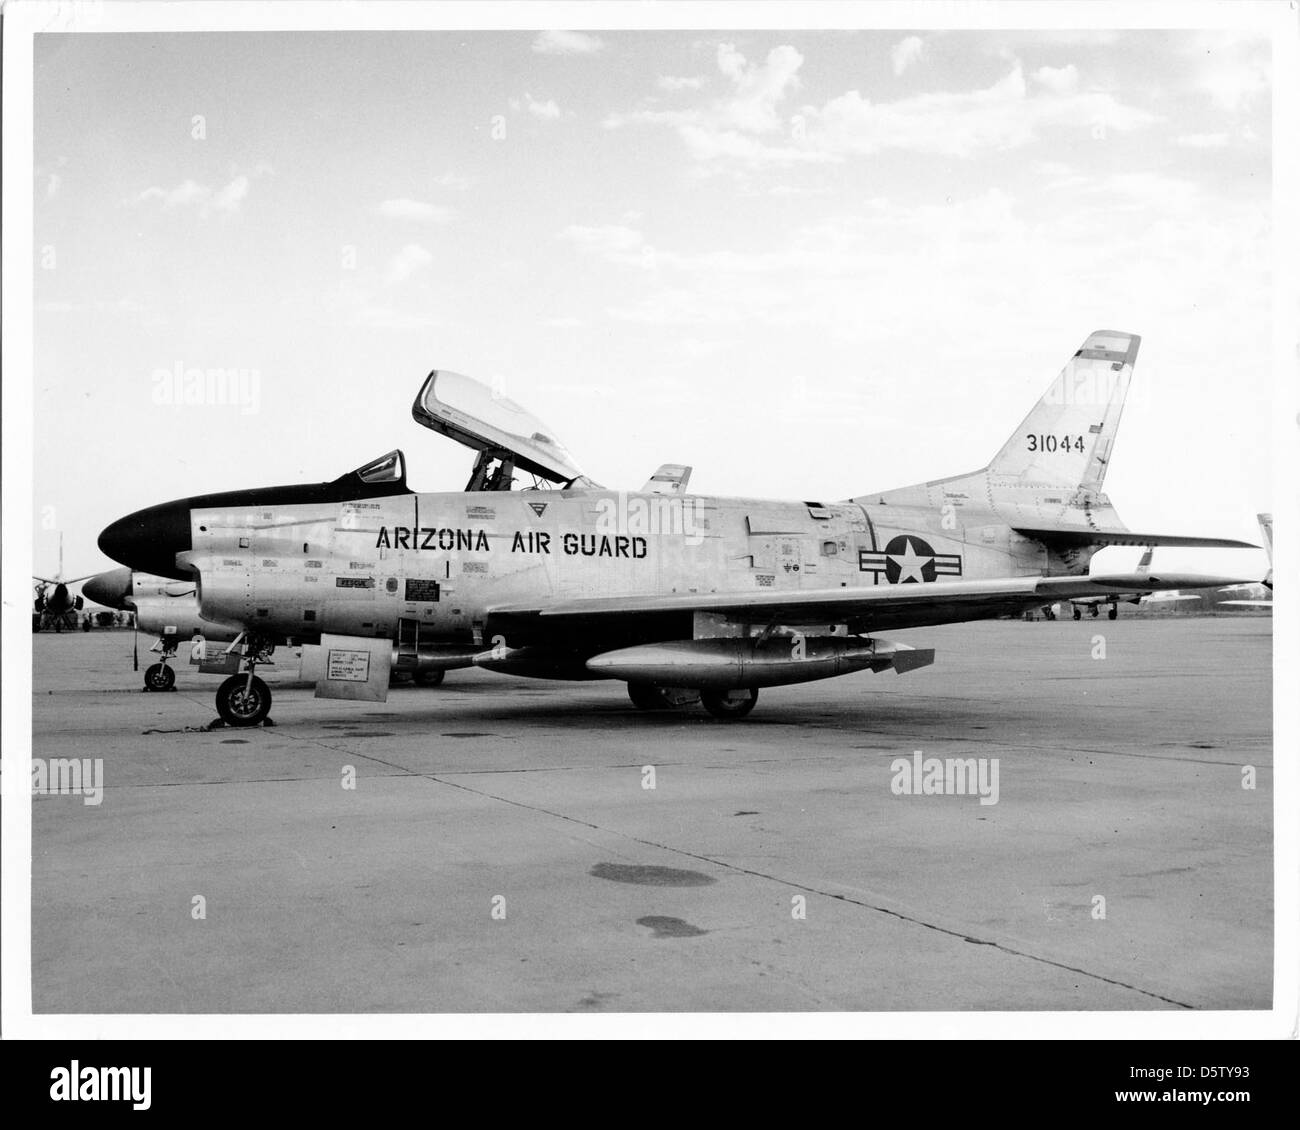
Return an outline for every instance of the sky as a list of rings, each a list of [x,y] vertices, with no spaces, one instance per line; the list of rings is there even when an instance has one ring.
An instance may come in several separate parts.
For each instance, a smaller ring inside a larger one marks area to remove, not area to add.
[[[545,420],[593,480],[636,490],[662,462],[693,464],[692,493],[832,500],[967,471],[986,464],[1088,333],[1105,327],[1144,336],[1106,490],[1133,529],[1258,539],[1253,514],[1271,508],[1271,74],[1267,39],[1226,32],[728,31],[52,34],[37,37],[35,76],[35,565],[53,572],[63,532],[68,575],[110,567],[94,540],[111,520],[145,505],[204,491],[330,479],[396,446],[405,450],[414,489],[461,490],[472,455],[413,422],[409,406],[428,370],[447,367],[490,382]],[[224,371],[203,403],[187,403],[173,373]]]

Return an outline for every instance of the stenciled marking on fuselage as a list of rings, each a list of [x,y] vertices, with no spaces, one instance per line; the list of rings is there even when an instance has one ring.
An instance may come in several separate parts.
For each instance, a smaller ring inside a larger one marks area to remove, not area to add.
[[[491,552],[494,546],[486,530],[425,527],[382,526],[379,531],[375,546],[381,548],[442,552],[456,551]],[[648,557],[648,540],[644,536],[566,533],[559,535],[560,550],[564,555],[619,558],[638,560]],[[544,531],[524,530],[509,534],[493,535],[499,541],[510,538],[510,553],[552,554],[552,535]]]
[[[490,551],[491,548],[486,531],[470,529],[395,526],[391,528],[384,526],[379,531],[375,548],[398,548],[439,551],[463,550],[470,551]]]

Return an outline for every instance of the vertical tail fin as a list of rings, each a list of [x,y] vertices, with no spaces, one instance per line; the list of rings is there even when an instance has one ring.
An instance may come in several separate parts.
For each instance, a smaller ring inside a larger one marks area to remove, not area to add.
[[[1139,335],[1103,330],[1090,334],[1016,430],[987,466],[968,474],[864,496],[854,501],[937,507],[963,497],[982,499],[1011,526],[1039,527],[1068,519],[1068,511],[1088,512],[1090,524],[1102,520],[1120,526],[1102,491],[1140,342]]]
[[[1105,330],[1092,333],[988,466],[992,485],[1024,487],[1048,487],[1056,491],[1074,490],[1087,495],[1099,495],[1106,473],[1140,343],[1138,335]]]
[[[1269,564],[1269,570],[1263,582],[1270,590],[1273,586],[1273,515],[1265,513],[1257,515]]]

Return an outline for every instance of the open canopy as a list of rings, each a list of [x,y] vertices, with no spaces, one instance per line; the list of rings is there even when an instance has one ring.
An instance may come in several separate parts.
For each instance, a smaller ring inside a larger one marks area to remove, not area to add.
[[[590,485],[568,451],[556,440],[548,427],[514,401],[473,378],[447,370],[435,370],[429,374],[413,404],[412,415],[417,422],[481,453],[479,463],[494,458],[552,483],[570,486],[580,480],[582,486]]]

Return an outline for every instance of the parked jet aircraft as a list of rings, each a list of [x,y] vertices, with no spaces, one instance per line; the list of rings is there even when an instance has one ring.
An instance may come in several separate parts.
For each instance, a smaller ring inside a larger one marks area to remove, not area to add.
[[[1260,526],[1269,565],[1268,572],[1262,581],[1252,584],[1229,586],[1220,590],[1227,593],[1242,593],[1241,597],[1221,602],[1219,606],[1272,609],[1273,571],[1272,562],[1273,540],[1273,518],[1271,514],[1263,513],[1256,516]]]
[[[934,652],[879,638],[885,630],[997,617],[1060,600],[1229,583],[1228,579],[1159,575],[1089,576],[1089,560],[1108,545],[1248,546],[1229,539],[1139,533],[1125,529],[1102,489],[1139,344],[1136,334],[1100,330],[1090,335],[989,465],[971,473],[830,503],[690,496],[684,490],[689,468],[669,464],[636,494],[610,491],[589,480],[544,425],[513,402],[462,375],[435,369],[412,405],[416,422],[473,448],[478,453],[465,492],[426,494],[407,488],[403,454],[395,450],[329,483],[263,488],[184,498],[127,515],[102,531],[102,551],[131,568],[196,583],[201,614],[244,629],[230,649],[245,665],[217,691],[217,708],[228,725],[254,725],[267,717],[272,694],[254,670],[281,642],[304,642],[304,674],[316,680],[318,697],[383,700],[390,670],[437,670],[474,665],[507,674],[568,679],[612,678],[627,681],[633,703],[644,710],[699,699],[716,718],[741,718],[753,708],[759,689],[867,670],[905,672],[934,662]]]
[[[239,629],[206,620],[200,615],[195,580],[179,580],[135,572],[126,567],[92,576],[83,586],[83,594],[92,601],[110,608],[134,612],[136,629],[159,637],[149,650],[159,653],[159,661],[149,666],[144,674],[144,688],[150,691],[167,691],[175,684],[175,674],[169,663],[177,654],[180,644],[201,636],[206,641],[229,644],[237,638]]]

